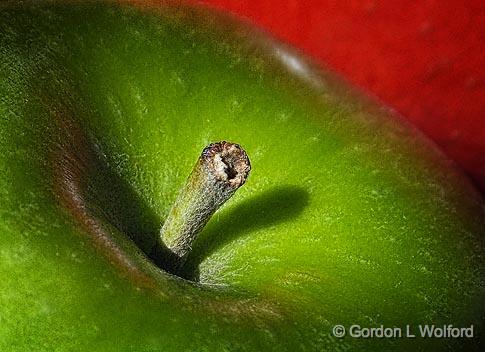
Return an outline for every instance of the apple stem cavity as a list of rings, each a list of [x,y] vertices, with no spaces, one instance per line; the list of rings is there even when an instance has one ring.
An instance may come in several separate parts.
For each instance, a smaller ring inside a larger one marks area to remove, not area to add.
[[[182,266],[191,250],[193,243],[213,214],[245,183],[251,168],[249,159],[246,153],[238,144],[223,141],[216,143],[212,143],[203,150],[190,175],[178,195],[174,204],[169,212],[168,216],[161,229],[159,246],[169,250],[168,257],[163,260],[165,269],[175,275]]]

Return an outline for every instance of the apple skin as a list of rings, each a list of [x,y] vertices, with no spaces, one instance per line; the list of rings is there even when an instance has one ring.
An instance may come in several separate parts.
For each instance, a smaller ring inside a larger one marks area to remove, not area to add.
[[[170,5],[141,10],[125,6],[98,4],[3,5],[0,14],[0,270],[0,351],[130,351],[313,350],[406,351],[479,350],[483,343],[485,264],[483,248],[485,205],[463,174],[416,130],[326,72],[320,71],[290,48],[230,18],[201,8]],[[245,147],[254,166],[248,182],[211,221],[196,242],[183,275],[200,283],[175,277],[156,268],[141,252],[149,252],[159,228],[203,146],[218,140],[236,141]],[[376,339],[334,338],[330,332],[334,324],[401,327],[422,324],[475,326],[475,339]]]

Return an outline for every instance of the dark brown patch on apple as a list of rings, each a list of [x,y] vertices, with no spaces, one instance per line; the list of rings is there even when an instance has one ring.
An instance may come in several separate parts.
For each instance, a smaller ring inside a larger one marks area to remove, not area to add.
[[[56,125],[56,131],[50,160],[54,175],[54,192],[63,208],[80,224],[96,248],[126,277],[133,281],[138,287],[154,289],[156,286],[154,278],[147,272],[141,271],[139,261],[144,260],[143,256],[133,243],[128,238],[124,239],[119,236],[115,239],[114,232],[118,230],[109,223],[108,219],[103,218],[103,211],[89,201],[87,195],[90,179],[90,174],[103,169],[100,158],[92,143],[77,122],[68,115],[66,107],[56,108],[51,104],[47,104],[51,109],[51,114]],[[140,257],[135,260],[124,251],[129,246],[134,252],[138,252]]]

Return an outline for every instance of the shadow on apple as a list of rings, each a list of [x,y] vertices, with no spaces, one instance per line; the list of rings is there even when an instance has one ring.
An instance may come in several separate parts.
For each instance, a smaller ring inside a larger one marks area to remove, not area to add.
[[[285,185],[272,188],[268,190],[241,202],[223,215],[217,220],[211,221],[195,242],[192,251],[189,255],[180,275],[185,278],[194,281],[199,281],[199,266],[203,260],[228,243],[242,236],[249,236],[252,231],[282,223],[297,217],[308,204],[309,200],[309,195],[307,191],[301,187],[290,185]]]
[[[253,231],[278,224],[292,219],[299,215],[308,203],[309,193],[301,187],[293,185],[286,185],[274,187],[239,202],[232,200],[233,206],[219,216],[215,215],[195,242],[184,266],[180,269],[172,269],[176,260],[173,253],[164,246],[157,245],[162,219],[133,188],[128,181],[115,172],[98,148],[95,138],[87,135],[79,124],[68,116],[76,115],[72,112],[55,117],[59,124],[60,133],[64,133],[64,142],[59,147],[59,153],[56,158],[57,179],[66,204],[76,214],[87,211],[87,216],[96,219],[104,219],[122,233],[131,239],[151,260],[158,267],[189,280],[199,281],[199,264],[218,249],[240,237],[249,235]],[[65,130],[72,133],[65,134]],[[72,188],[73,182],[77,186]],[[95,233],[93,237],[100,236]]]
[[[88,201],[87,203],[92,205],[98,213],[101,212],[98,216],[105,217],[114,227],[127,236],[145,253],[149,253],[154,246],[159,235],[161,219],[135,191],[131,185],[125,180],[108,167],[106,161],[100,161],[88,176],[89,182],[87,195]]]
[[[233,207],[219,217],[217,213],[196,241],[186,263],[178,275],[186,279],[194,281],[199,281],[199,266],[203,260],[220,248],[242,236],[249,236],[251,232],[287,221],[298,216],[308,204],[310,194],[300,186],[286,185],[271,188],[240,202],[233,202]],[[158,238],[161,225],[161,219],[132,188],[127,182],[121,178],[103,162],[98,164],[96,170],[90,178],[91,182],[88,193],[97,199],[90,199],[90,204],[96,204],[96,208],[103,209],[104,216],[119,230],[130,238],[134,243],[148,255],[157,266],[164,268],[171,259],[166,248],[160,248],[161,252],[154,255],[149,253],[153,248]],[[167,258],[160,258],[163,254]]]

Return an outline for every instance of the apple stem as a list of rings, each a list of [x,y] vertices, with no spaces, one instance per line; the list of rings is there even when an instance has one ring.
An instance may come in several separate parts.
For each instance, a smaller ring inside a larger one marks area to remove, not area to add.
[[[245,183],[251,169],[249,159],[245,151],[237,144],[222,141],[217,143],[212,143],[203,150],[189,177],[177,197],[160,232],[160,246],[170,250],[169,258],[163,261],[168,270],[173,273],[177,272],[184,263],[193,243],[211,217],[235,192],[241,186]]]

